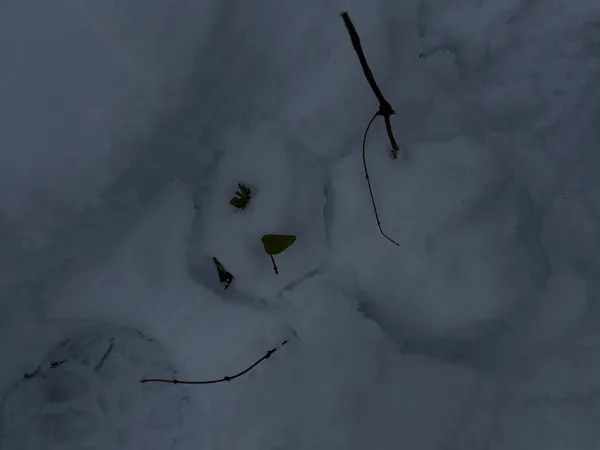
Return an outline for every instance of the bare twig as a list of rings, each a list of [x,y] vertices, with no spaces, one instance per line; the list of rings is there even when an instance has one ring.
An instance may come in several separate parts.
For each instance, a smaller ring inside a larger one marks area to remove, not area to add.
[[[272,354],[276,352],[280,348],[287,344],[287,340],[284,340],[279,346],[272,349],[268,351],[265,355],[250,366],[244,370],[234,375],[230,376],[226,376],[222,378],[218,379],[202,381],[189,381],[174,379],[162,379],[154,378],[144,379],[140,381],[140,383],[155,382],[175,384],[198,385],[214,384],[224,382],[228,382],[240,377],[247,373],[262,362],[270,358]]]
[[[379,109],[376,115],[384,117],[387,132],[390,143],[392,147],[392,155],[395,160],[399,151],[399,147],[393,134],[390,118],[395,112],[390,103],[384,97],[375,80],[372,72],[369,66],[363,51],[359,36],[347,12],[343,12],[341,15],[351,39],[352,44],[357,55],[366,78],[379,103]]]
[[[375,216],[380,233],[387,239],[395,245],[399,246],[399,244],[388,236],[382,229],[381,223],[379,218],[378,213],[370,180],[367,168],[366,157],[366,141],[368,132],[370,128],[378,113],[374,113],[376,114],[372,117],[367,126],[363,137],[362,150],[363,165],[371,199]]]
[[[364,134],[362,147],[363,165],[375,216],[380,233],[387,239],[394,244],[398,246],[400,245],[388,236],[382,229],[367,168],[366,157],[366,141],[368,132],[373,122],[377,116],[383,116],[387,133],[392,147],[392,155],[395,160],[399,151],[399,147],[394,137],[390,117],[396,113],[390,103],[386,100],[376,82],[367,61],[363,51],[359,36],[347,12],[343,12],[341,15],[351,39],[352,44],[357,55],[365,76],[379,103],[379,109],[371,119],[368,124]]]
[[[278,268],[275,262],[273,255],[269,255],[273,264],[273,268],[276,274],[278,274]]]

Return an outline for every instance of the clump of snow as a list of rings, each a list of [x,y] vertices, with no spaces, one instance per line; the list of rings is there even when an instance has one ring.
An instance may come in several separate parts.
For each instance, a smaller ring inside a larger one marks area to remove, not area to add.
[[[323,261],[327,250],[323,210],[325,199],[323,174],[318,160],[312,158],[302,141],[290,133],[280,124],[265,122],[244,132],[230,135],[226,142],[227,154],[221,162],[216,175],[214,184],[199,218],[202,222],[191,249],[191,260],[205,281],[208,277],[216,280],[216,270],[210,258],[216,257],[235,278],[231,288],[251,296],[264,298],[273,296],[283,288],[318,268]],[[296,235],[297,239],[291,247],[274,257],[280,274],[275,274],[270,257],[265,251],[260,238],[266,234]],[[228,203],[238,189],[238,182],[252,189],[251,199],[245,209],[237,209]]]
[[[403,335],[456,334],[471,338],[479,336],[485,323],[504,317],[520,304],[538,296],[546,279],[547,263],[537,238],[538,228],[528,195],[499,164],[490,148],[465,138],[456,138],[449,142],[412,145],[407,161],[391,161],[383,145],[370,144],[369,169],[383,230],[401,245],[395,246],[381,236],[377,228],[359,155],[353,155],[342,161],[335,170],[333,185],[335,216],[331,229],[333,258],[339,266],[346,266],[356,274],[358,287],[370,301],[372,316],[395,324]]]

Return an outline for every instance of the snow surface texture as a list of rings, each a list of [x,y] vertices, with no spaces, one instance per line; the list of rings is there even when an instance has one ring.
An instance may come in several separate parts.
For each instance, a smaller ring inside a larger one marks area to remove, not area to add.
[[[516,183],[498,164],[489,148],[462,138],[457,138],[444,143],[418,144],[412,146],[410,160],[391,165],[384,154],[371,159],[371,171],[376,174],[373,183],[386,232],[400,244],[400,250],[381,238],[369,212],[372,208],[368,192],[358,183],[364,170],[360,154],[344,158],[334,172],[332,187],[335,212],[331,230],[333,255],[351,268],[348,278],[355,274],[357,287],[372,301],[370,308],[374,318],[394,320],[398,332],[408,334],[465,334],[472,338],[493,330],[488,321],[497,319],[540,294],[547,277],[547,264],[537,237],[539,232],[527,191]]]
[[[184,388],[180,386],[170,389],[165,385],[141,385],[136,381],[147,375],[173,377],[175,373],[162,348],[152,339],[133,329],[123,329],[104,324],[79,327],[46,354],[38,367],[23,376],[21,380],[7,392],[2,401],[3,411],[2,423],[5,431],[4,441],[7,448],[43,448],[39,444],[42,437],[45,448],[63,448],[67,445],[90,449],[127,447],[131,441],[155,445],[169,446],[181,432],[188,399]]]
[[[562,1],[511,0],[502,2],[459,0],[280,2],[130,0],[119,2],[8,0],[0,17],[0,220],[0,418],[0,449],[16,449],[345,449],[587,449],[600,447],[600,349],[599,290],[600,157],[600,5],[590,0]],[[376,78],[397,112],[392,125],[407,153],[393,162],[381,118],[374,123],[367,141],[367,161],[383,229],[401,245],[397,248],[378,233],[362,165],[360,144],[366,123],[378,106],[366,83],[338,13],[349,10]],[[248,374],[229,383],[207,386],[139,385],[142,376],[217,379],[246,368],[286,338],[288,344]],[[297,243],[276,257],[280,273],[276,276],[259,239],[265,233],[296,234]],[[250,186],[254,196],[243,212],[228,205],[239,182]],[[236,278],[225,292],[210,257],[216,256]]]
[[[320,266],[325,259],[327,250],[323,209],[325,200],[323,172],[317,163],[306,158],[307,150],[301,141],[287,135],[281,125],[265,123],[239,136],[234,134],[228,146],[230,150],[221,162],[217,172],[211,198],[206,200],[205,221],[191,250],[199,271],[210,273],[203,276],[207,280],[215,280],[212,256],[216,256],[237,278],[233,288],[254,297],[270,298],[287,285],[303,277]],[[260,238],[265,234],[295,235],[300,245],[294,245],[276,257],[280,275],[273,279],[274,269],[270,258],[264,249]],[[229,202],[240,182],[251,190],[251,200],[244,210],[233,209]]]

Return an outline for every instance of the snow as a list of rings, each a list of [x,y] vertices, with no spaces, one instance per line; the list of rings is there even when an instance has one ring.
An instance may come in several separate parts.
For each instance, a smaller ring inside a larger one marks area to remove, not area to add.
[[[10,391],[3,400],[5,443],[9,448],[37,448],[41,438],[45,448],[64,448],[65,444],[87,448],[103,448],[129,444],[130,440],[151,443],[156,446],[169,444],[176,437],[184,422],[183,415],[188,413],[185,388],[179,386],[169,390],[164,385],[150,386],[137,384],[137,379],[147,371],[157,375],[168,376],[173,374],[172,363],[165,359],[164,350],[152,339],[133,329],[119,328],[106,324],[82,325],[49,350],[35,370],[25,375]]]
[[[369,171],[384,231],[399,243],[399,249],[383,238],[377,229],[359,155],[347,156],[334,170],[332,187],[336,214],[331,228],[332,248],[339,265],[356,274],[358,287],[370,303],[370,314],[408,337],[434,335],[473,339],[493,330],[489,323],[502,318],[525,302],[539,294],[547,277],[547,260],[537,238],[538,231],[529,195],[498,162],[490,148],[465,138],[456,138],[447,142],[423,143],[411,147],[409,160],[394,165],[383,151],[368,157]],[[380,139],[375,148],[385,147]],[[342,279],[352,276],[342,273]]]
[[[560,264],[564,261],[577,266],[584,265],[594,258],[594,249],[597,231],[596,223],[584,200],[578,196],[571,198],[567,195],[558,197],[550,207],[544,219],[542,231],[542,238],[550,249],[552,257]],[[577,223],[569,219],[577,216]]]
[[[174,182],[166,186],[154,200],[141,211],[140,219],[130,232],[119,238],[120,243],[103,251],[95,256],[71,265],[61,276],[46,284],[43,295],[47,305],[47,315],[59,319],[105,319],[142,329],[155,321],[158,313],[165,327],[180,313],[178,300],[183,301],[195,288],[187,276],[185,258],[194,212],[190,189],[183,184]],[[164,290],[176,285],[178,294]],[[152,337],[158,330],[153,329]],[[171,309],[171,315],[166,314]],[[82,302],[83,297],[88,301]]]
[[[597,178],[600,6],[588,0],[535,2],[523,1],[414,0],[403,2],[342,0],[298,3],[135,0],[116,2],[8,0],[0,19],[0,218],[0,448],[5,449],[323,449],[589,449],[598,447],[600,328],[598,323],[600,190]],[[399,246],[387,241],[378,230],[364,172],[360,144],[367,122],[378,109],[339,14],[349,11],[376,79],[396,111],[391,126],[406,152],[393,161],[382,118],[375,120],[367,140],[368,169],[382,228]],[[243,376],[230,382],[201,386],[138,382],[147,376],[210,381],[245,370],[285,340],[286,344]],[[296,235],[296,243],[275,257],[280,272],[276,274],[259,238],[268,233]],[[252,190],[252,199],[243,211],[228,204],[240,182]],[[213,255],[235,276],[228,290],[219,282]]]
[[[323,170],[319,166],[319,160],[309,157],[306,145],[280,124],[266,122],[238,134],[232,132],[225,145],[228,151],[215,175],[215,183],[209,195],[203,197],[204,210],[197,230],[198,238],[192,245],[189,256],[199,276],[207,280],[214,280],[215,267],[210,259],[214,256],[236,277],[231,289],[252,297],[267,299],[275,295],[284,287],[302,278],[322,264],[326,255],[325,229],[323,211],[325,199]],[[296,235],[297,243],[275,257],[279,276],[275,276],[271,259],[264,249],[260,238],[265,234]],[[251,189],[251,198],[246,208],[242,210],[234,208],[228,203],[238,189],[238,182]]]
[[[53,246],[56,241],[71,233],[72,225],[85,211],[102,206],[106,193],[132,165],[136,165],[155,129],[178,108],[190,79],[197,52],[204,48],[214,15],[212,2],[180,2],[176,8],[165,2],[129,2],[122,4],[60,1],[50,4],[29,0],[11,1],[2,6],[0,50],[5,67],[0,76],[0,93],[3,105],[0,115],[0,145],[3,149],[0,161],[2,247],[9,249],[0,258],[0,283],[5,284],[19,276],[26,279],[34,266],[43,264],[41,252]],[[145,11],[144,20],[139,11]]]

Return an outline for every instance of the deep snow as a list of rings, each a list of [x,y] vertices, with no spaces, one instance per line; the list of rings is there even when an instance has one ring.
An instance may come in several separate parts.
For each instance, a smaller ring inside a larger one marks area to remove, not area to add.
[[[560,1],[423,0],[391,1],[219,2],[211,0],[94,2],[8,0],[0,15],[0,324],[2,368],[0,375],[0,448],[5,449],[372,449],[588,449],[600,446],[600,325],[598,316],[600,192],[599,181],[600,5],[590,0]],[[397,113],[392,125],[407,154],[392,161],[382,119],[376,120],[366,141],[369,171],[383,227],[400,244],[398,248],[379,235],[364,176],[359,144],[368,121],[377,108],[338,13],[350,12],[375,76]],[[216,379],[249,366],[285,338],[288,344],[244,377],[208,387],[137,383],[143,376]],[[280,275],[276,275],[259,239],[265,233],[295,234],[297,243],[276,257]],[[254,198],[243,212],[228,204],[239,182],[251,186]],[[225,292],[210,257],[217,256],[236,278]]]

